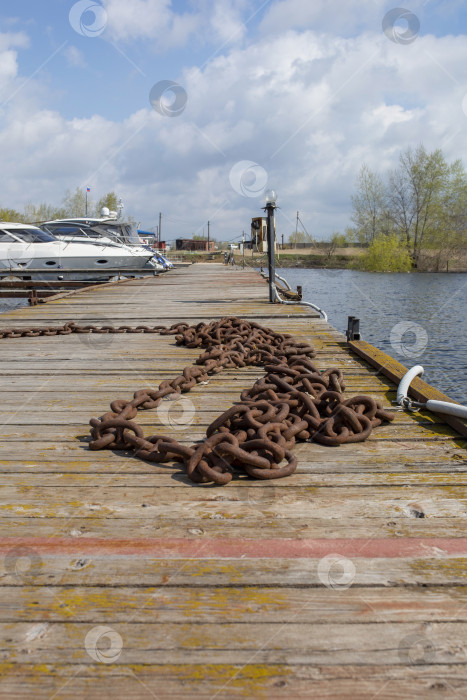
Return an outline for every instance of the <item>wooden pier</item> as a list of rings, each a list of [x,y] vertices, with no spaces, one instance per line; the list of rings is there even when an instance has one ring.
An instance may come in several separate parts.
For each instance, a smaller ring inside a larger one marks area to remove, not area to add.
[[[218,698],[467,698],[467,457],[465,439],[432,414],[397,412],[394,423],[376,428],[366,442],[333,448],[311,443],[297,443],[298,471],[291,477],[275,481],[235,480],[225,487],[192,485],[177,466],[148,464],[121,452],[88,450],[89,417],[104,414],[113,398],[131,398],[134,391],[175,376],[198,356],[198,351],[174,345],[174,337],[144,334],[74,335],[0,340],[1,364],[0,468],[2,480],[0,554],[1,698],[213,699]],[[266,282],[253,270],[238,270],[215,263],[194,265],[165,275],[89,290],[0,316],[0,327],[58,326],[68,322],[121,325],[189,323],[236,315],[311,342],[317,350],[317,366],[343,368],[349,395],[367,393],[390,407],[397,386],[348,348],[343,336],[305,307],[268,304]],[[191,424],[171,426],[170,435],[189,444],[203,437],[207,425],[263,373],[256,367],[224,371],[186,394],[196,409]],[[144,411],[134,420],[154,432],[163,432],[156,411]]]

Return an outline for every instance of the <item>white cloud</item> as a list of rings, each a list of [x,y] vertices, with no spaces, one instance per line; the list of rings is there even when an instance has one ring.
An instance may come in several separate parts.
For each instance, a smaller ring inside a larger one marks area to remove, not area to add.
[[[250,3],[246,0],[203,0],[194,4],[192,11],[181,11],[176,9],[176,4],[166,0],[103,0],[107,15],[107,31],[116,41],[148,40],[148,47],[157,52],[184,46],[191,39],[202,45],[212,45],[216,51],[220,51],[224,46],[239,43],[243,38],[247,30],[242,17],[248,18],[252,14]]]
[[[0,146],[3,169],[10,174],[3,189],[2,204],[22,208],[26,200],[60,202],[66,188],[89,184],[96,195],[115,189],[125,200],[126,210],[147,227],[154,223],[158,210],[167,216],[163,235],[191,234],[210,218],[213,234],[231,238],[248,228],[250,218],[259,213],[263,201],[238,195],[228,183],[231,167],[240,160],[254,161],[267,170],[270,184],[279,192],[279,233],[290,233],[297,208],[308,230],[319,237],[345,227],[349,219],[350,199],[356,175],[363,161],[381,171],[394,166],[400,150],[423,141],[428,149],[443,148],[449,160],[466,155],[464,137],[467,119],[461,107],[465,92],[463,77],[467,53],[467,37],[420,37],[407,47],[392,43],[380,32],[367,32],[349,38],[307,30],[289,30],[272,34],[213,59],[204,69],[189,67],[181,79],[189,97],[185,111],[179,117],[167,118],[145,108],[120,123],[98,115],[85,119],[66,119],[37,102],[33,110],[14,101],[5,112],[0,127]],[[0,66],[6,65],[5,79],[10,87],[16,83],[17,61],[8,42],[0,53]],[[154,11],[150,20],[155,25],[157,18],[173,29],[174,21],[168,3],[138,1]],[[192,225],[171,225],[169,218],[191,221]],[[123,13],[131,5],[108,0]]]
[[[302,0],[277,0],[268,7],[261,25],[262,34],[268,35],[279,34],[290,29],[304,30],[313,27],[317,32],[348,36],[354,34],[357,29],[365,28],[375,32],[381,28],[382,19],[385,13],[386,0],[334,0],[314,0],[306,2]]]
[[[400,105],[389,105],[383,104],[364,115],[361,122],[369,128],[379,127],[385,130],[385,131],[395,124],[400,124],[417,118],[421,116],[421,110],[406,110]]]
[[[11,88],[13,79],[16,78],[18,71],[18,53],[15,49],[25,48],[29,45],[28,37],[21,31],[16,33],[0,33],[0,103],[9,97],[3,92],[4,88]]]
[[[76,47],[71,45],[64,49],[64,53],[70,65],[74,67],[83,68],[87,67],[86,61],[83,53]]]
[[[23,32],[18,32],[10,33],[0,33],[0,52],[4,52],[12,47],[25,48],[29,46],[29,39],[27,35]]]
[[[246,27],[243,22],[241,8],[230,0],[218,0],[213,5],[212,10],[209,14],[210,27],[213,33],[213,40],[228,44],[237,42],[244,37],[246,31]]]
[[[107,13],[107,29],[115,39],[120,40],[150,39],[155,50],[183,45],[198,26],[198,20],[197,15],[189,13],[178,14],[172,10],[170,0],[113,0],[104,0],[103,4]]]

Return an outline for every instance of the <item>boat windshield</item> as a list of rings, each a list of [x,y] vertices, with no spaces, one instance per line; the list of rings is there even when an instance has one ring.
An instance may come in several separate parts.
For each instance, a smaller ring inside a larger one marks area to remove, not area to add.
[[[58,236],[69,235],[74,237],[89,238],[88,233],[81,228],[75,225],[48,225],[44,227],[49,231],[53,233],[54,236]]]
[[[7,227],[0,229],[0,240],[8,240],[11,242],[12,237],[28,243],[49,242],[54,242],[56,239],[51,235],[37,228],[31,229],[26,228],[22,229],[20,228],[8,229]],[[7,237],[3,235],[7,233]]]
[[[103,236],[111,239],[120,244],[126,244],[125,238],[120,228],[115,226],[109,225],[104,225],[100,224],[92,227],[92,231],[96,233],[100,236]]]
[[[140,246],[141,244],[139,237],[135,229],[130,224],[112,223],[99,223],[98,228],[105,231],[107,235],[112,235],[123,242]]]
[[[141,244],[140,240],[135,228],[129,224],[117,223],[111,223],[103,222],[93,226],[94,229],[105,233],[105,235],[114,238],[121,243],[140,246]]]
[[[126,224],[125,227],[127,234],[128,239],[132,244],[141,245],[141,242],[138,234],[136,228],[130,225]]]

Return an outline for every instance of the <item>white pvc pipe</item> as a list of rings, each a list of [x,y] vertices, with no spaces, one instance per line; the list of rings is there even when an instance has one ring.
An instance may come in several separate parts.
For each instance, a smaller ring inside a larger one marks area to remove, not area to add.
[[[282,299],[278,294],[276,286],[274,284],[274,290],[276,298],[281,304],[290,305],[297,305],[297,304],[309,306],[321,314],[325,322],[328,322],[328,317],[325,311],[310,302],[298,301],[286,301]]]
[[[446,414],[466,419],[467,417],[467,406],[465,406],[453,403],[428,399],[426,403],[414,402],[413,405],[422,408],[438,413]],[[397,391],[397,404],[402,406],[411,407],[404,403],[408,396],[408,391],[411,383],[415,377],[423,374],[424,369],[421,365],[416,365],[409,370],[402,378]]]
[[[292,290],[289,284],[286,279],[282,277],[276,273],[275,272],[275,277],[276,277],[284,283],[289,291],[293,291]]]
[[[462,418],[467,418],[467,406],[465,406],[448,402],[439,401],[430,399],[426,403],[426,409],[438,413],[444,413],[450,415],[456,416]]]
[[[424,373],[424,369],[421,365],[416,365],[409,370],[402,378],[399,384],[397,391],[397,404],[402,406],[404,399],[408,398],[408,390],[411,383],[415,377],[420,376]]]

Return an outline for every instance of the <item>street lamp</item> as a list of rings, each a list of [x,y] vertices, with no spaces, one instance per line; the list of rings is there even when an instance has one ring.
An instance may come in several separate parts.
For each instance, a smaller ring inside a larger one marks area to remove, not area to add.
[[[269,302],[274,304],[275,300],[275,217],[274,212],[276,208],[276,204],[277,196],[275,190],[268,190],[265,194],[265,205],[264,209],[267,214],[267,236],[268,258],[269,290]]]

